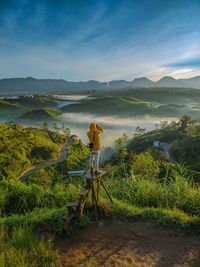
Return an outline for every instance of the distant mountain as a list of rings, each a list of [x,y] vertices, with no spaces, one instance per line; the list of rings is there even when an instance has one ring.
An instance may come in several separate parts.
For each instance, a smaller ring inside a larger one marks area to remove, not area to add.
[[[0,93],[12,93],[16,92],[21,93],[50,93],[48,92],[57,93],[61,93],[78,91],[82,91],[84,92],[99,89],[111,89],[134,88],[140,88],[163,87],[175,87],[196,88],[200,89],[200,76],[195,77],[188,79],[175,79],[169,76],[165,76],[158,81],[154,82],[149,79],[145,77],[137,78],[131,81],[121,80],[115,80],[108,82],[100,82],[92,80],[85,82],[77,82],[67,81],[63,79],[36,79],[31,77],[23,78],[14,78],[0,79]]]
[[[149,79],[145,77],[140,77],[142,78],[135,78],[132,82],[133,87],[143,88],[142,87],[148,88],[149,87],[153,87],[155,83]]]
[[[153,84],[157,87],[184,87],[184,82],[177,80],[172,77],[168,76],[165,76],[158,81]]]
[[[197,76],[192,78],[186,79],[180,79],[179,81],[184,83],[186,87],[196,88],[200,89],[200,76]]]

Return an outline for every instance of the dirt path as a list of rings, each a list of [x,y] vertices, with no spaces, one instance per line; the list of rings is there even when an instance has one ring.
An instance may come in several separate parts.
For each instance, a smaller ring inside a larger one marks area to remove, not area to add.
[[[20,177],[18,178],[22,181],[26,183],[29,176],[33,174],[41,168],[45,168],[58,163],[64,160],[67,156],[67,150],[66,150],[69,144],[69,141],[67,141],[62,147],[60,151],[60,155],[58,159],[56,160],[51,160],[43,162],[31,167],[31,168],[22,173]]]
[[[95,267],[99,266],[106,267],[133,267],[137,266],[144,267],[190,267],[200,267],[200,236],[188,235],[184,235],[183,233],[159,227],[157,224],[145,222],[123,222],[119,220],[108,220],[102,225],[94,224],[83,230],[79,230],[77,234],[73,238],[60,240],[55,243],[60,248],[62,253],[62,262],[64,267],[76,267],[80,266],[91,267]]]

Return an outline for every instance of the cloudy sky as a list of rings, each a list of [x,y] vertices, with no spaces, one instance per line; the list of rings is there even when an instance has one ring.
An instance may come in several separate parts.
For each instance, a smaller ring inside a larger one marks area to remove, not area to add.
[[[137,77],[145,76],[153,80],[157,80],[164,75],[170,75],[176,78],[189,77],[200,75],[200,0],[0,0],[0,78],[14,77],[59,78],[75,81],[95,79],[101,81],[107,81],[115,79],[123,79],[132,80]]]

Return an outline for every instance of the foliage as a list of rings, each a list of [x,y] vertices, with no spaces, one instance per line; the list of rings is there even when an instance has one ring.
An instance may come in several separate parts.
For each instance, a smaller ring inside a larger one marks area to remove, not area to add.
[[[153,158],[149,151],[147,151],[134,156],[133,155],[133,160],[131,165],[132,171],[135,175],[139,175],[139,177],[147,178],[150,179],[154,179],[158,178],[160,173],[160,169],[159,162]]]
[[[44,129],[24,128],[13,123],[0,125],[1,136],[0,141],[2,145],[0,149],[0,174],[3,178],[0,182],[0,226],[9,227],[0,231],[0,262],[6,262],[7,266],[60,266],[58,252],[52,249],[51,243],[35,239],[30,226],[34,229],[39,226],[59,234],[64,232],[62,217],[67,211],[65,204],[70,201],[76,201],[84,182],[83,178],[70,178],[66,176],[68,170],[75,170],[86,169],[88,162],[89,150],[80,140],[70,139],[70,144],[68,148],[68,157],[57,165],[41,169],[30,176],[27,185],[13,178],[28,166],[57,156],[60,145],[65,141],[64,136],[58,132],[64,132],[65,127],[59,128],[55,123],[53,131],[49,131],[48,126]],[[187,163],[189,167],[198,170],[199,156],[200,147],[199,132],[195,125],[190,123],[183,130],[179,121],[161,125],[162,129],[136,134],[132,140],[128,140],[125,134],[116,141],[114,156],[103,166],[106,171],[105,182],[114,200],[114,205],[110,205],[105,193],[101,192],[101,201],[107,214],[129,219],[137,219],[158,221],[163,224],[180,227],[185,230],[193,230],[199,234],[200,216],[200,186],[193,178],[193,171],[175,162],[169,162],[169,159],[162,150],[152,149],[153,141],[158,140],[171,144],[171,149],[177,161]],[[79,227],[86,227],[92,220],[89,213],[80,219]],[[17,158],[15,153],[20,154],[21,158]]]
[[[9,123],[2,123],[0,126],[0,178],[16,178],[24,171],[33,165],[46,160],[58,157],[60,147],[61,143],[63,143],[65,139],[64,137],[60,138],[57,142],[53,142],[48,133],[41,129],[34,128],[30,127],[29,128],[25,128],[17,124]]]
[[[0,212],[2,215],[19,214],[23,214],[31,211],[36,208],[47,207],[51,208],[56,207],[62,207],[69,201],[75,201],[81,188],[81,184],[77,182],[77,184],[69,181],[66,185],[62,184],[57,184],[51,188],[47,188],[34,184],[27,185],[19,181],[14,179],[8,180],[2,180],[0,183],[1,200]]]
[[[112,176],[112,179],[109,175],[106,180],[106,183],[112,195],[116,198],[126,202],[130,204],[135,205],[139,207],[151,207],[158,208],[177,209],[181,210],[189,214],[200,216],[200,187],[198,184],[194,184],[183,167],[179,166],[179,170],[175,170],[167,177],[162,179],[161,181],[153,179],[146,173],[147,177],[141,176],[130,175],[129,177],[124,177],[120,175],[119,177]],[[115,173],[118,173],[117,169]]]
[[[68,148],[68,155],[66,164],[68,170],[76,170],[81,168],[85,169],[88,164],[89,150],[81,141],[82,140],[72,140],[72,142],[70,146]]]

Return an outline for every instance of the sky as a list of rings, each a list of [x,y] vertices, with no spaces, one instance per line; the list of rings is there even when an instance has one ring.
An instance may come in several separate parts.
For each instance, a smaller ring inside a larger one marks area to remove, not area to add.
[[[155,81],[166,75],[176,78],[187,78],[200,75],[200,0],[0,0],[0,78],[19,77],[52,78],[63,79],[73,81],[82,81],[93,80],[106,81],[122,79],[131,80],[138,77],[147,77]]]

